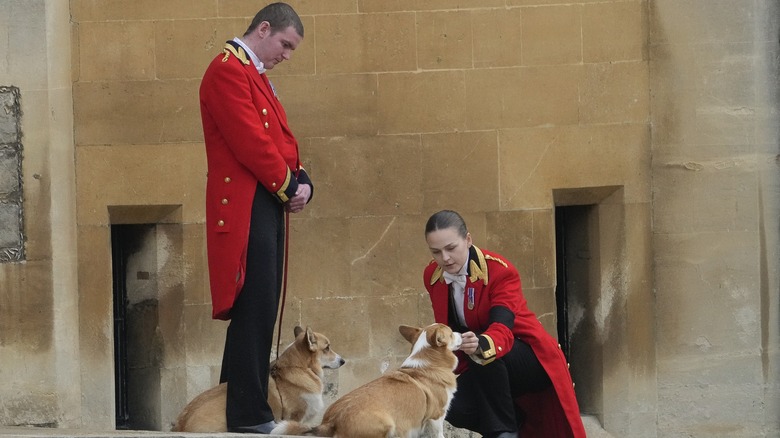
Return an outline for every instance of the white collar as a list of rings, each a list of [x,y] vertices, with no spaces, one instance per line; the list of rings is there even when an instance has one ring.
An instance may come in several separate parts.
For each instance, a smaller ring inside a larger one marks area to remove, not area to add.
[[[247,53],[255,66],[259,74],[263,74],[266,70],[263,63],[249,47],[241,40],[237,36],[232,40],[240,45]]]
[[[465,278],[467,274],[467,268],[468,260],[460,270],[457,274],[451,274],[445,271],[444,270],[443,275],[447,284],[454,282],[461,284],[461,287],[465,286]]]

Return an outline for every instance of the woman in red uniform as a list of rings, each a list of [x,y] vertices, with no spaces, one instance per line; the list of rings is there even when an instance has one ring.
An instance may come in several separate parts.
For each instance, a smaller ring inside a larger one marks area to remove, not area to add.
[[[458,388],[445,419],[454,426],[475,431],[487,438],[538,437],[586,437],[566,360],[556,340],[546,332],[534,314],[528,308],[522,293],[518,270],[500,255],[474,246],[464,220],[457,212],[445,210],[432,215],[426,224],[425,237],[434,259],[424,270],[424,283],[431,299],[435,320],[463,333],[463,344],[459,352]]]

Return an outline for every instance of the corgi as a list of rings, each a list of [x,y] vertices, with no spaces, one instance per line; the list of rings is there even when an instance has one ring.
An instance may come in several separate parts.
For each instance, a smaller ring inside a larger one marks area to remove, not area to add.
[[[276,421],[291,420],[306,424],[316,421],[324,408],[323,393],[323,368],[335,369],[340,367],[346,362],[341,356],[331,349],[329,339],[320,333],[315,333],[308,326],[305,330],[297,325],[294,329],[295,341],[282,352],[277,360],[271,363],[268,392],[268,400]],[[175,422],[172,431],[210,433],[227,432],[226,413],[227,383],[222,383],[196,396],[183,410]]]
[[[401,325],[398,332],[412,344],[411,353],[397,370],[388,373],[346,394],[328,407],[319,426],[311,427],[292,421],[284,421],[270,433],[281,435],[310,435],[322,437],[357,438],[417,437],[424,433],[443,438],[444,419],[456,389],[456,376],[453,371],[458,363],[454,351],[460,348],[462,340],[460,333],[454,332],[447,326],[439,323],[422,328]]]

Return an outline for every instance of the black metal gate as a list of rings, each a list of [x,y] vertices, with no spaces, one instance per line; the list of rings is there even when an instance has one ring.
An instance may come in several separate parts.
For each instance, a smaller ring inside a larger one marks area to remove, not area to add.
[[[567,274],[567,254],[566,235],[566,212],[569,207],[555,207],[556,248],[556,289],[555,293],[556,299],[558,341],[567,359],[570,357],[570,335],[568,325]]]
[[[128,429],[129,415],[127,385],[127,369],[128,365],[127,346],[127,289],[126,284],[127,271],[128,239],[129,231],[127,225],[111,225],[113,296],[114,349],[115,398],[116,412],[116,429]]]

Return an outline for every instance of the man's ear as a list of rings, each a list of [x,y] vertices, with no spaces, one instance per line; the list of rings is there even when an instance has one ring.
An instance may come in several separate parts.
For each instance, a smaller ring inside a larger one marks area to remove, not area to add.
[[[471,247],[473,243],[472,238],[470,232],[467,232],[466,239],[467,247]]]
[[[263,38],[269,35],[270,35],[271,27],[269,22],[265,21],[263,21],[258,25],[256,30],[260,38]]]

